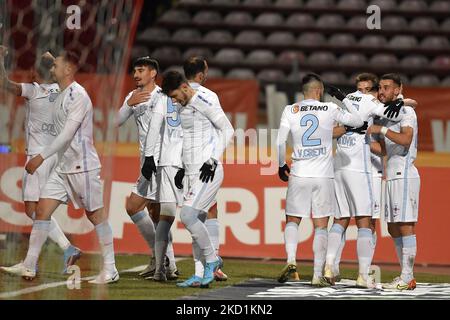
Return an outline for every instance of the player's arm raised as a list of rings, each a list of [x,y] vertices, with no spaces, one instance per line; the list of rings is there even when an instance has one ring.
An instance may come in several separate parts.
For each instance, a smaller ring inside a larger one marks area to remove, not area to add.
[[[289,167],[286,163],[286,144],[290,130],[289,122],[286,117],[286,108],[282,115],[280,122],[280,126],[278,131],[277,140],[278,162],[279,168],[278,172],[280,180],[287,182],[289,179],[289,175],[290,171]]]
[[[358,128],[364,125],[364,123],[361,118],[358,112],[349,99],[342,93],[340,89],[331,85],[326,85],[326,90],[330,95],[343,102],[346,107],[348,111],[347,112],[333,103],[333,105],[337,107],[336,112],[334,116],[334,120],[340,123],[350,127]]]
[[[4,64],[4,59],[8,52],[6,47],[2,46],[0,46],[0,87],[18,96],[22,96],[22,86],[18,83],[9,80]]]

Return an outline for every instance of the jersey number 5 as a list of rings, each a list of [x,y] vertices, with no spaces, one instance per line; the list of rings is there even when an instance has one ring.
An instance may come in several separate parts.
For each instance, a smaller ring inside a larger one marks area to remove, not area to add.
[[[167,123],[172,127],[176,127],[180,125],[181,121],[181,120],[175,106],[174,106],[171,98],[168,98],[167,101]]]
[[[315,132],[319,125],[319,121],[317,117],[316,116],[311,114],[307,114],[301,118],[300,123],[301,126],[304,127],[309,125],[309,127],[304,133],[302,137],[302,145],[305,146],[316,146],[321,145],[321,139],[310,139],[311,135]]]

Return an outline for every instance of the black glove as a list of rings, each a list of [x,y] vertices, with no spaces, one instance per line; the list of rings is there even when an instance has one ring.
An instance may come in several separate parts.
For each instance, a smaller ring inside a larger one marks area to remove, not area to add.
[[[152,174],[156,174],[156,167],[153,156],[149,157],[145,157],[145,160],[141,170],[142,175],[148,180],[150,180],[152,175]]]
[[[215,160],[211,159],[209,160],[203,164],[199,171],[201,172],[200,175],[200,180],[205,183],[208,183],[209,181],[213,181],[214,175],[215,175],[215,171],[217,167],[217,163]]]
[[[290,170],[287,164],[286,163],[283,167],[279,167],[278,173],[279,177],[282,181],[287,182],[289,180],[289,176],[285,172],[290,173]]]
[[[330,95],[341,101],[343,101],[346,96],[343,94],[341,90],[334,86],[330,85],[326,85],[326,92]]]
[[[392,118],[396,118],[399,115],[400,111],[404,104],[404,101],[401,99],[396,99],[396,100],[386,103],[385,106],[386,110],[384,111],[384,115],[386,115],[386,117],[392,119]]]
[[[176,187],[179,189],[183,189],[183,179],[185,175],[185,169],[181,168],[177,171],[177,172],[174,179]]]
[[[353,132],[364,135],[366,133],[368,126],[368,122],[366,121],[365,120],[363,126],[356,128],[348,126],[345,126],[346,133],[347,132]]]

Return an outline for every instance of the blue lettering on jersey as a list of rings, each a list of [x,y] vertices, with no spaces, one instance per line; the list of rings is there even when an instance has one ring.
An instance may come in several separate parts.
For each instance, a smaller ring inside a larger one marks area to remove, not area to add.
[[[318,157],[322,155],[326,155],[327,151],[327,148],[325,147],[320,147],[318,148],[311,148],[297,149],[296,154],[297,152],[298,157],[303,159],[308,158],[313,158]]]
[[[351,135],[350,135],[344,134],[346,135],[341,136],[337,141],[340,146],[345,147],[353,147],[356,143],[356,138]]]
[[[210,106],[212,106],[212,104],[207,100],[200,95],[198,95],[198,98]]]

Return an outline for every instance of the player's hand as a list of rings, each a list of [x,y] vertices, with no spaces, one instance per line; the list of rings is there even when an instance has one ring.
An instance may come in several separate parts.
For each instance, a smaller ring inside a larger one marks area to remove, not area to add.
[[[214,175],[215,175],[215,171],[217,167],[217,161],[211,158],[203,164],[199,171],[201,172],[200,175],[200,180],[204,183],[208,183],[209,181],[213,181]]]
[[[354,132],[360,134],[365,135],[368,128],[368,122],[366,121],[365,120],[363,126],[356,128],[348,126],[345,126],[346,133],[347,132]]]
[[[176,187],[181,190],[182,188],[183,190],[183,181],[185,174],[185,169],[181,168],[177,171],[177,172],[174,179]]]
[[[344,100],[346,96],[343,94],[341,90],[334,86],[327,84],[325,88],[327,93],[339,100],[342,101]]]
[[[151,93],[149,90],[143,90],[138,89],[134,90],[131,96],[127,101],[127,104],[130,106],[134,106],[147,101],[150,99]]]
[[[156,174],[156,165],[154,161],[154,157],[152,156],[150,157],[145,157],[145,160],[143,166],[141,170],[142,175],[148,180],[151,180],[152,174]]]
[[[386,115],[386,117],[392,119],[398,117],[400,110],[403,106],[404,105],[404,101],[401,99],[396,99],[396,100],[386,103],[385,106],[386,110],[384,111],[384,115]]]
[[[0,57],[4,57],[8,55],[8,48],[6,46],[0,45]]]
[[[279,177],[282,181],[287,182],[289,179],[290,170],[287,164],[286,163],[283,167],[279,167],[278,173]]]
[[[28,161],[28,162],[25,167],[25,169],[28,173],[32,175],[41,165],[44,161],[44,160],[41,155],[37,155],[37,156]]]
[[[367,134],[380,134],[381,132],[381,130],[382,126],[378,125],[374,125],[370,126],[367,130]]]

